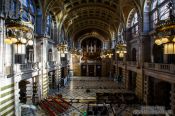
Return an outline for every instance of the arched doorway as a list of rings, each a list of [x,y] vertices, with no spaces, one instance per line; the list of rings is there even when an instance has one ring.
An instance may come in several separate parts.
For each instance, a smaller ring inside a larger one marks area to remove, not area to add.
[[[26,104],[27,100],[27,93],[26,95],[27,89],[26,91],[27,86],[26,85],[30,83],[30,82],[23,80],[19,82],[19,86],[20,92],[19,90],[20,97],[19,95],[20,103],[22,103]]]
[[[55,70],[54,71],[50,71],[48,72],[49,80],[49,88],[53,89],[56,88],[56,83]]]
[[[132,61],[136,61],[136,49],[134,47],[132,50]]]
[[[33,46],[27,46],[26,49],[26,58],[28,63],[34,62],[34,51]]]
[[[52,61],[53,60],[53,56],[52,49],[49,49],[48,52],[48,61]]]

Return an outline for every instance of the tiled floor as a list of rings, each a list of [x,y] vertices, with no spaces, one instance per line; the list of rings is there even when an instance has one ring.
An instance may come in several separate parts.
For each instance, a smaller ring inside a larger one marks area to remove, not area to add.
[[[61,115],[64,116],[78,116],[82,115],[87,111],[88,103],[91,102],[96,101],[96,93],[116,93],[121,92],[119,93],[126,92],[130,92],[125,90],[122,83],[118,83],[107,77],[72,77],[65,87],[62,87],[59,91],[59,93],[57,90],[50,93],[53,94],[61,94],[67,101],[72,102],[72,107],[63,114]],[[112,110],[110,110],[109,114],[112,116]],[[89,92],[87,92],[87,90],[88,88]]]
[[[80,115],[79,111],[81,112],[85,112],[87,108],[88,102],[96,100],[96,93],[109,93],[124,92],[125,90],[122,84],[113,81],[113,80],[106,77],[100,77],[102,78],[96,77],[75,77],[71,78],[71,80],[65,87],[61,88],[61,89],[59,93],[62,94],[63,98],[64,98],[68,101],[77,102],[76,98],[77,99],[82,103],[73,103],[71,104],[75,107],[73,108],[64,114],[65,116],[69,114],[70,115],[74,116],[78,116]],[[88,89],[91,91],[87,92],[87,90]],[[79,110],[76,110],[77,109]]]

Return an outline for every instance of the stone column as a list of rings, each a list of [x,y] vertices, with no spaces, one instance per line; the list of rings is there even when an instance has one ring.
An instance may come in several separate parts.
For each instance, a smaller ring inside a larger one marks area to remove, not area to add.
[[[129,76],[129,71],[127,69],[126,72],[125,83],[125,87],[128,91],[129,89],[129,78],[132,78],[130,77]]]
[[[27,99],[26,104],[30,104],[28,105],[32,104],[33,91],[33,87],[32,78],[31,78],[26,81],[28,82],[30,82],[26,84],[26,97]]]
[[[4,46],[5,48],[4,43],[4,38],[6,37],[5,34],[5,20],[1,18],[0,19],[0,56],[3,56],[5,51]],[[3,76],[4,74],[4,57],[0,57],[0,76]]]
[[[135,91],[137,96],[139,99],[140,100],[144,99],[143,98],[143,90],[144,92],[143,87],[144,89],[143,84],[143,78],[142,71],[137,71],[136,84],[136,91]]]
[[[20,92],[19,85],[19,76],[16,76],[14,79],[14,84],[15,82],[14,89],[14,93],[15,97],[14,95],[15,103],[15,115],[17,116],[21,116],[20,102],[20,98],[19,100],[20,95],[19,92]]]
[[[33,103],[35,104],[39,102],[40,101],[39,94],[39,89],[40,91],[39,84],[39,76],[35,77],[32,78],[33,88],[33,96],[32,100],[33,98]]]
[[[143,87],[144,85],[144,89],[143,93],[144,91],[143,96],[143,100],[146,105],[150,104],[149,103],[148,99],[149,101],[149,76],[145,75],[144,76],[144,80]]]

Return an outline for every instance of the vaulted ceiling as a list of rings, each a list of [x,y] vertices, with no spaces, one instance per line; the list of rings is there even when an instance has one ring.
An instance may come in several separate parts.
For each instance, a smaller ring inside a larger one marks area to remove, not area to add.
[[[88,33],[95,32],[101,35],[108,40],[113,38],[115,32],[117,32],[118,27],[121,22],[126,22],[128,16],[130,11],[134,8],[142,9],[141,8],[142,6],[144,1],[142,0],[39,0],[42,5],[42,7],[43,13],[52,12],[60,26],[64,26],[64,28],[66,31],[67,35],[71,38],[76,40],[77,39],[84,34]]]

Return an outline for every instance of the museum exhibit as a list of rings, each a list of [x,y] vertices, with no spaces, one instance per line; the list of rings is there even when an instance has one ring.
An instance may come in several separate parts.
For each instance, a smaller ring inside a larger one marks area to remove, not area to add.
[[[175,116],[175,0],[0,0],[0,116]]]

